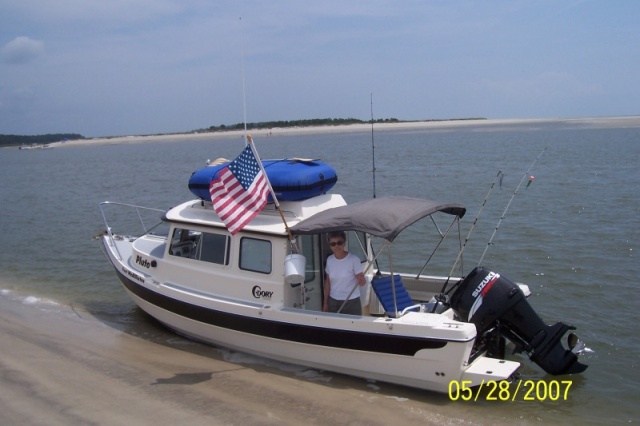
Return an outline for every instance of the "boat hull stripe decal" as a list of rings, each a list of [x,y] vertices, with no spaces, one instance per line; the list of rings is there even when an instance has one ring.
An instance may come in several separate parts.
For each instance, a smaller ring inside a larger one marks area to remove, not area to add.
[[[180,316],[211,325],[237,331],[286,341],[369,352],[413,356],[420,350],[427,349],[439,349],[445,347],[448,342],[444,340],[405,336],[358,332],[318,327],[254,318],[212,309],[187,303],[153,291],[131,280],[120,271],[116,270],[119,278],[128,290],[149,303]]]

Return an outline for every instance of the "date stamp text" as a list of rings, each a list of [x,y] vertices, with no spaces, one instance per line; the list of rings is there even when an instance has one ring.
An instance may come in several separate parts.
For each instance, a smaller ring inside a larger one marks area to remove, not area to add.
[[[453,401],[476,401],[480,400],[493,401],[514,401],[518,400],[527,401],[567,401],[569,396],[569,391],[573,382],[570,380],[518,380],[512,383],[505,381],[484,380],[477,386],[471,387],[472,381],[468,380],[452,380],[449,384],[448,390],[449,398]]]

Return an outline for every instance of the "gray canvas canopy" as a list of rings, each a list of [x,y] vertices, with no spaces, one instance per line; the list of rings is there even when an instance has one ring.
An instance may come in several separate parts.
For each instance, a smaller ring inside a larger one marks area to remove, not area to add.
[[[396,196],[390,197],[377,198],[348,205],[325,210],[291,227],[291,232],[295,235],[312,234],[336,231],[346,231],[350,230],[361,231],[393,241],[402,230],[421,219],[436,212],[441,212],[462,217],[467,210],[460,204],[444,203],[416,198]]]

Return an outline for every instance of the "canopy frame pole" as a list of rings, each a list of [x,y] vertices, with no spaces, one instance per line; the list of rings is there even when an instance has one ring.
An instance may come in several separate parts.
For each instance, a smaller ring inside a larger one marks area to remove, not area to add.
[[[439,229],[438,230],[441,236],[441,238],[429,257],[424,264],[421,269],[416,276],[415,279],[419,279],[420,276],[423,272],[437,251],[444,240],[445,240],[454,224],[459,221],[459,217],[455,216],[453,220],[443,235]]]
[[[439,226],[435,220],[432,213],[429,216],[431,220],[438,232],[441,237],[443,237],[446,235],[444,234],[443,234]]]
[[[394,278],[394,274],[392,256],[392,246],[389,242],[388,247],[388,259],[390,268],[391,280],[392,295],[393,297],[395,314],[395,318],[398,318],[398,312],[397,299]]]

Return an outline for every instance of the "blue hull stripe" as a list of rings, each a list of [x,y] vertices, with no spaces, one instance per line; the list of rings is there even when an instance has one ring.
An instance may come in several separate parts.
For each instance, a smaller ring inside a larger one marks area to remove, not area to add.
[[[414,356],[418,351],[426,349],[439,349],[448,345],[446,340],[413,337],[349,331],[330,328],[316,327],[298,324],[254,318],[195,305],[166,296],[151,290],[137,283],[116,269],[118,276],[126,288],[137,296],[151,304],[180,316],[214,326],[251,334],[287,341],[338,348],[378,353],[383,353],[408,356]]]

